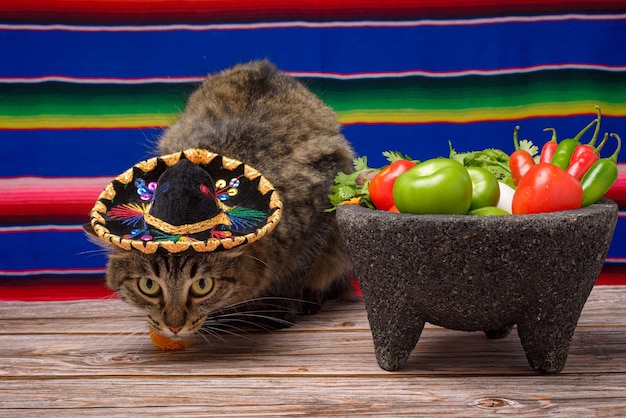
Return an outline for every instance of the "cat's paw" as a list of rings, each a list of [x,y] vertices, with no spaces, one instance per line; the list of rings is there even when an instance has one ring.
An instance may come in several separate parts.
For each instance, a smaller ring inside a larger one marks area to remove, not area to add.
[[[169,351],[183,349],[187,347],[191,344],[189,341],[183,340],[174,340],[162,335],[150,328],[150,338],[153,344],[158,348],[165,351]]]

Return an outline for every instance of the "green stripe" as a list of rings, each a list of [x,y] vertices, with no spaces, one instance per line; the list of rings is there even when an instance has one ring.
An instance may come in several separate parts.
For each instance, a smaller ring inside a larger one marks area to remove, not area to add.
[[[186,99],[196,85],[192,84],[161,84],[127,85],[44,83],[40,84],[16,84],[0,85],[0,115],[25,116],[41,114],[56,115],[89,115],[93,116],[104,115],[161,114],[179,113],[183,109]]]
[[[450,78],[435,78],[415,77],[399,79],[362,80],[348,81],[326,80],[315,80],[309,86],[339,112],[360,109],[403,109],[408,108],[428,110],[458,110],[481,107],[494,108],[558,102],[565,103],[582,101],[597,100],[618,105],[626,105],[626,73],[589,72],[585,71],[547,71],[538,73],[495,76],[470,76]]]
[[[509,109],[535,107],[542,110],[591,102],[602,104],[610,116],[626,116],[626,72],[572,71],[545,71],[526,74],[491,76],[473,76],[438,78],[418,77],[348,80],[316,79],[303,80],[306,85],[344,118],[367,123],[370,116],[374,122],[384,122],[385,117],[396,112],[421,112],[420,118],[428,120],[428,112],[439,115],[446,111],[453,115],[468,111],[480,114],[482,109],[488,112],[498,108],[505,117]],[[12,116],[27,125],[30,117],[35,127],[43,114],[55,120],[56,127],[63,127],[63,121],[79,118],[90,121],[92,126],[97,126],[100,119],[122,116],[120,124],[135,116],[150,120],[170,120],[183,109],[187,97],[196,87],[198,83],[128,85],[118,84],[98,84],[43,83],[39,84],[0,84],[0,128],[7,128]],[[511,118],[516,117],[511,110]]]

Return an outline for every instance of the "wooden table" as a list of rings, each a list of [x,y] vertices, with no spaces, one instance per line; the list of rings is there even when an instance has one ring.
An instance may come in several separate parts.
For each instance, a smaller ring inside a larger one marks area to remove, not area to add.
[[[427,325],[405,368],[398,372],[386,372],[378,367],[362,300],[328,304],[320,314],[302,318],[295,327],[271,333],[256,333],[197,341],[184,351],[162,352],[154,348],[146,334],[146,323],[140,315],[118,300],[41,303],[0,302],[0,416],[190,416],[338,416],[371,415],[379,416],[426,415],[482,416],[493,413],[552,414],[565,417],[626,416],[626,287],[596,287],[590,296],[573,339],[565,369],[558,375],[541,375],[530,369],[515,330],[505,340],[487,340],[482,333],[465,333]]]

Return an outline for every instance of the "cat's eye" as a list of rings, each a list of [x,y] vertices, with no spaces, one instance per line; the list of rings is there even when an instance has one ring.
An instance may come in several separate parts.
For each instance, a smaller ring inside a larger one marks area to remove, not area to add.
[[[138,281],[138,286],[141,292],[148,296],[153,297],[158,295],[161,291],[161,286],[156,281],[149,278],[140,278]]]
[[[209,278],[201,278],[194,281],[191,286],[191,291],[194,296],[200,297],[205,296],[210,293],[213,288],[214,284],[213,279]]]

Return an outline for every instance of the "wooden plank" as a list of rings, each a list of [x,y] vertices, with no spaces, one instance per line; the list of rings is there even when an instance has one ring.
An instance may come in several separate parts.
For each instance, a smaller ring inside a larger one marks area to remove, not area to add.
[[[530,369],[515,330],[504,340],[487,340],[482,333],[468,333],[427,325],[405,368],[393,373],[380,370],[375,360],[371,336],[362,300],[328,304],[320,314],[301,318],[295,327],[270,333],[261,332],[238,336],[226,335],[208,340],[196,338],[189,349],[165,353],[154,348],[146,334],[146,324],[141,314],[117,300],[52,303],[0,303],[0,416],[129,416],[136,414],[167,416],[251,416],[314,415],[323,416],[368,415],[430,415],[483,416],[488,413],[548,413],[564,416],[626,416],[626,287],[595,287],[585,308],[574,336],[565,370],[558,375],[540,375]]]
[[[146,336],[82,336],[42,335],[35,338],[28,336],[11,336],[3,338],[0,346],[2,366],[0,376],[79,376],[140,374],[144,376],[175,375],[184,370],[187,375],[238,376],[306,375],[317,376],[340,375],[375,375],[382,374],[376,363],[371,337],[368,333],[298,334],[277,334],[272,335],[260,334],[251,341],[229,336],[223,341],[202,345],[200,341],[188,349],[175,352],[162,352],[154,348]],[[478,333],[469,334],[444,330],[425,331],[405,367],[397,374],[430,375],[495,375],[532,374],[519,340],[515,334],[501,340],[489,340]],[[592,328],[576,331],[563,374],[596,373],[626,373],[626,330],[619,328]]]
[[[404,414],[413,415],[421,413],[436,416],[440,414],[455,414],[459,416],[484,416],[487,412],[514,413],[553,413],[559,416],[579,417],[590,416],[624,416],[626,409],[623,399],[626,376],[616,375],[589,377],[582,385],[579,376],[558,376],[548,377],[535,375],[528,377],[512,377],[497,380],[483,377],[433,378],[419,378],[404,376],[389,378],[258,378],[236,379],[205,377],[191,378],[183,376],[159,379],[103,378],[16,380],[0,388],[0,411],[10,413],[20,410],[45,410],[47,415],[92,412],[104,415],[121,416],[150,411],[162,414],[202,413],[206,416],[227,415],[311,415],[326,416],[355,414],[384,416]]]

